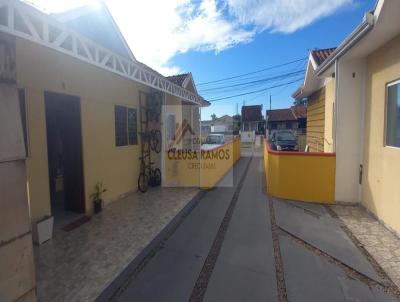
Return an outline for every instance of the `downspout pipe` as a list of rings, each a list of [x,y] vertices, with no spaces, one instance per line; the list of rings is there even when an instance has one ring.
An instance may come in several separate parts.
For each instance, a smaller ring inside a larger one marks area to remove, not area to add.
[[[333,64],[358,42],[374,27],[375,21],[375,16],[371,13],[366,13],[363,21],[344,41],[332,54],[332,55],[317,68],[315,74],[316,76],[320,76]]]
[[[339,88],[338,90],[339,84],[339,61],[337,58],[335,61],[335,88],[334,107],[334,121],[333,129],[334,133],[333,134],[333,151],[335,154],[337,147],[337,123],[338,117],[338,98]]]

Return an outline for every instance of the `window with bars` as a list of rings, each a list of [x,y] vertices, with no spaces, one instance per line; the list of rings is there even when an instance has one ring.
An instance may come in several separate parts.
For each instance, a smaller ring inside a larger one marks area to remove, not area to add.
[[[115,106],[115,142],[117,147],[122,146],[133,145],[137,145],[137,110],[133,108],[129,108],[125,106]]]

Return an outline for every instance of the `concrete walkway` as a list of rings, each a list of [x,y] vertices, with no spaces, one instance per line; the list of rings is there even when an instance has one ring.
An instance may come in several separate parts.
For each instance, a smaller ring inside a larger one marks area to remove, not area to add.
[[[263,192],[264,185],[262,156],[244,157],[234,167],[234,187],[220,187],[206,193],[193,209],[169,235],[159,239],[160,244],[155,248],[130,272],[119,278],[99,298],[99,302],[107,297],[114,301],[230,301],[302,301],[306,302],[321,301],[376,301],[391,302],[398,301],[398,289],[381,270],[349,236],[342,228],[340,223],[324,206],[304,204],[270,199]]]
[[[53,239],[40,246],[35,246],[34,251],[36,268],[37,290],[38,297],[40,302],[83,301],[94,301],[101,293],[129,263],[138,256],[149,243],[198,193],[197,189],[183,189],[162,188],[158,187],[150,189],[146,194],[134,193],[112,203],[105,208],[102,213],[93,216],[91,220],[83,225],[69,232],[64,231],[58,228],[55,229]]]

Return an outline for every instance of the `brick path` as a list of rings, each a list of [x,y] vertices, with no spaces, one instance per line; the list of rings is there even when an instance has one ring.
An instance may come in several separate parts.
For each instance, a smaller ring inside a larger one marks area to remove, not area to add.
[[[353,206],[333,206],[332,208],[339,217],[356,237],[365,248],[384,270],[396,285],[400,287],[400,240],[367,212],[366,210],[361,207]]]

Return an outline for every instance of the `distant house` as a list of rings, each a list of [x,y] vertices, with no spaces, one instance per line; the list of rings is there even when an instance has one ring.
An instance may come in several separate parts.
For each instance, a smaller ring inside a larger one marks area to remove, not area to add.
[[[223,115],[222,117],[216,118],[212,120],[207,120],[201,121],[201,130],[203,134],[207,134],[211,132],[227,132],[231,133],[237,129],[238,125],[237,126],[238,121],[234,117],[227,115]]]
[[[241,109],[242,117],[242,121],[241,130],[244,131],[255,131],[256,134],[264,134],[265,132],[265,122],[262,115],[262,105],[254,105],[252,106],[242,106],[242,111]]]
[[[271,110],[266,110],[266,120],[268,133],[270,134],[276,130],[288,129],[293,131],[297,135],[306,133],[307,121],[307,108],[304,106],[292,106],[291,108]]]
[[[192,106],[188,101],[180,101],[177,97],[166,104],[165,113],[165,118],[166,140],[169,146],[174,145],[175,147],[188,148],[192,148],[194,142],[193,135],[200,133],[200,108],[197,106]],[[187,73],[179,74],[165,77],[171,82],[193,93],[197,94],[197,89],[191,73]],[[201,99],[202,105],[207,106],[211,104],[203,99]],[[185,125],[189,125],[193,132],[184,130]]]

